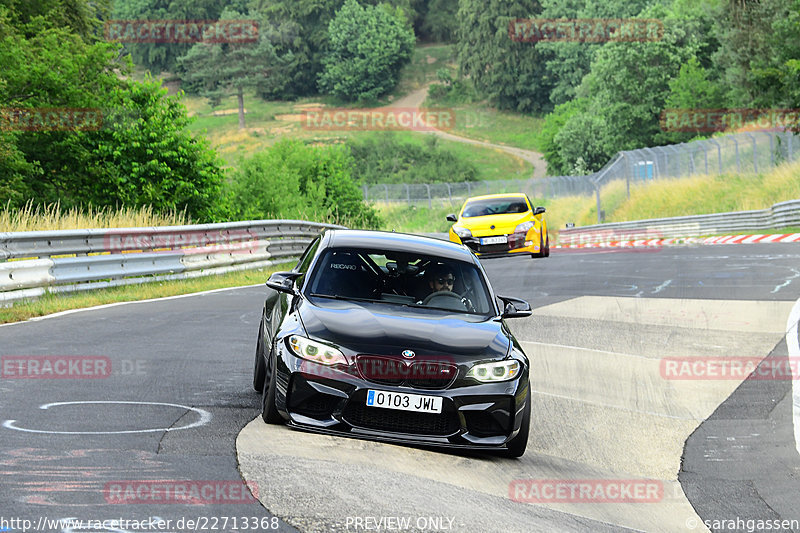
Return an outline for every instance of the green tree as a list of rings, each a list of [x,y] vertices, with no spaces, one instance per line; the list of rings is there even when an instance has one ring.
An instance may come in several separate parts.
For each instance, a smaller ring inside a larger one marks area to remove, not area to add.
[[[126,21],[155,20],[217,20],[225,7],[233,2],[229,0],[221,2],[217,0],[127,0],[114,2],[112,19]],[[186,54],[193,45],[189,43],[157,43],[123,43],[124,49],[130,53],[135,64],[143,67],[156,74],[166,71],[176,72],[178,58]]]
[[[577,95],[590,101],[586,111],[570,116],[555,139],[565,168],[573,168],[581,155],[591,171],[598,170],[615,152],[654,145],[661,132],[659,118],[670,94],[670,81],[678,76],[681,66],[696,54],[703,36],[697,34],[697,27],[690,18],[657,5],[644,11],[641,17],[662,19],[664,26],[664,39],[650,42],[608,42],[596,52],[590,73],[584,78]]]
[[[97,40],[100,36],[102,27],[99,19],[106,18],[110,10],[110,0],[0,0],[0,11],[5,10],[8,15],[8,23],[27,37],[35,35],[37,27],[64,28],[88,41]]]
[[[459,26],[457,48],[461,76],[467,76],[473,81],[475,88],[500,108],[526,112],[536,112],[550,109],[549,95],[552,83],[546,71],[543,56],[532,43],[514,42],[507,32],[511,19],[536,17],[542,12],[538,0],[525,0],[510,2],[503,0],[460,0],[458,14]]]
[[[420,26],[418,34],[422,38],[438,42],[455,42],[458,29],[458,21],[457,17],[458,7],[458,0],[430,0]]]
[[[9,132],[0,132],[0,151],[10,156],[0,164],[0,175],[10,168],[11,181],[0,184],[0,203],[12,202],[15,207],[28,200],[43,204],[58,202],[64,208],[89,204],[96,206],[130,205],[135,207],[150,205],[158,210],[185,209],[195,219],[208,220],[218,218],[217,197],[223,174],[216,156],[204,142],[188,134],[186,111],[176,98],[168,98],[160,83],[152,80],[140,84],[123,78],[129,74],[130,64],[118,62],[119,45],[101,42],[89,43],[66,29],[41,26],[29,39],[20,34],[7,34],[0,43],[0,106],[31,110],[49,108],[94,110],[102,119],[87,128],[22,130],[14,125]]]
[[[579,98],[562,104],[556,105],[553,111],[546,116],[545,121],[539,134],[539,144],[547,164],[548,174],[553,175],[566,175],[571,173],[572,169],[567,167],[562,158],[561,149],[562,145],[556,141],[556,137],[570,118],[576,114],[583,113],[588,109],[589,103],[588,98]],[[565,137],[572,137],[572,133],[565,133]]]
[[[553,104],[563,103],[575,98],[577,89],[585,75],[589,73],[593,56],[603,44],[584,42],[568,42],[541,42],[536,44],[536,48],[545,59],[547,75],[554,81],[549,97]],[[542,12],[540,16],[545,19],[602,18],[625,18],[637,16],[653,0],[606,0],[601,2],[568,0],[542,0]]]
[[[353,160],[346,148],[341,146],[315,147],[305,145],[300,141],[286,139],[244,161],[234,174],[228,189],[228,195],[233,217],[238,219],[297,218],[338,223],[353,226],[376,228],[380,222],[374,210],[363,202],[362,194],[351,177]]]
[[[245,129],[244,92],[245,88],[253,88],[266,81],[274,68],[279,65],[279,60],[269,39],[270,34],[260,36],[257,43],[249,43],[235,44],[231,43],[215,44],[198,43],[193,46],[186,55],[178,59],[182,72],[181,76],[182,80],[199,87],[199,93],[208,98],[213,105],[218,105],[222,98],[232,93],[236,94],[238,103],[239,129]],[[222,15],[220,20],[242,20],[244,16],[232,10],[226,10]]]
[[[463,161],[451,152],[440,146],[438,137],[431,135],[427,136],[423,144],[400,140],[393,132],[380,132],[374,135],[348,139],[347,145],[350,149],[354,159],[354,174],[362,184],[394,183],[420,183],[477,181],[477,169],[471,163]]]
[[[382,6],[362,6],[355,0],[347,0],[329,25],[330,48],[323,60],[324,70],[320,75],[318,84],[321,91],[349,100],[361,100],[374,99],[390,91],[396,85],[400,68],[410,60],[414,44],[414,33],[400,10],[390,10]]]

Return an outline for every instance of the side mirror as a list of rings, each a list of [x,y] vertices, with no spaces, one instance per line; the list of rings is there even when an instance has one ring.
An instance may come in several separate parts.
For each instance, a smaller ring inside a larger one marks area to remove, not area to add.
[[[457,216],[454,214],[449,214],[447,215],[446,216],[446,220],[450,222],[457,222]]]
[[[533,212],[533,216],[538,215],[546,212],[546,211],[545,207],[543,207],[539,206],[541,207],[536,207]]]
[[[299,272],[275,272],[270,277],[266,283],[268,287],[279,292],[282,292],[292,294],[296,294],[296,290],[294,286],[294,280],[303,274]]]
[[[498,295],[497,297],[504,302],[504,309],[501,318],[520,318],[530,316],[532,313],[529,303],[524,300],[518,298],[507,296],[502,296]]]

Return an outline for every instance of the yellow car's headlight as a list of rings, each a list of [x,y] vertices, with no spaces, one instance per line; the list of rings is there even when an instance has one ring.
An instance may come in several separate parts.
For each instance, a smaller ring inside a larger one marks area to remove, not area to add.
[[[466,228],[456,226],[452,226],[454,227],[452,228],[454,232],[460,239],[471,238],[472,234],[470,230]]]
[[[534,223],[532,221],[528,221],[520,224],[515,228],[514,233],[527,233],[530,229],[534,227]]]

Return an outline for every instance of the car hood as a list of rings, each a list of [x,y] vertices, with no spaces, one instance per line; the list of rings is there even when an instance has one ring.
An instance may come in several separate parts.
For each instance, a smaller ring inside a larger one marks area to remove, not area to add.
[[[532,219],[531,212],[519,213],[481,216],[477,217],[461,218],[458,223],[458,225],[469,229],[475,236],[494,235],[505,233],[512,233],[517,225]],[[496,226],[492,230],[491,226]]]
[[[404,350],[412,350],[418,355],[431,355],[444,354],[457,358],[503,359],[507,356],[510,345],[510,334],[501,322],[477,316],[431,311],[427,314],[398,305],[378,303],[335,300],[323,301],[319,306],[305,299],[298,310],[301,320],[308,335],[313,338],[330,342],[356,353],[384,355],[398,355]]]

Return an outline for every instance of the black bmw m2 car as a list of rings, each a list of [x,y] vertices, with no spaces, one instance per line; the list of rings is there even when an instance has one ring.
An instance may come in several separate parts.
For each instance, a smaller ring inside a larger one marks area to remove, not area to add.
[[[390,442],[468,449],[495,450],[509,457],[520,457],[526,449],[531,413],[528,359],[503,319],[531,315],[530,305],[521,299],[495,295],[478,259],[466,246],[431,238],[388,232],[349,230],[327,230],[314,239],[291,272],[274,273],[267,283],[269,289],[258,334],[253,385],[262,395],[262,417],[266,423],[285,423],[294,428]]]

